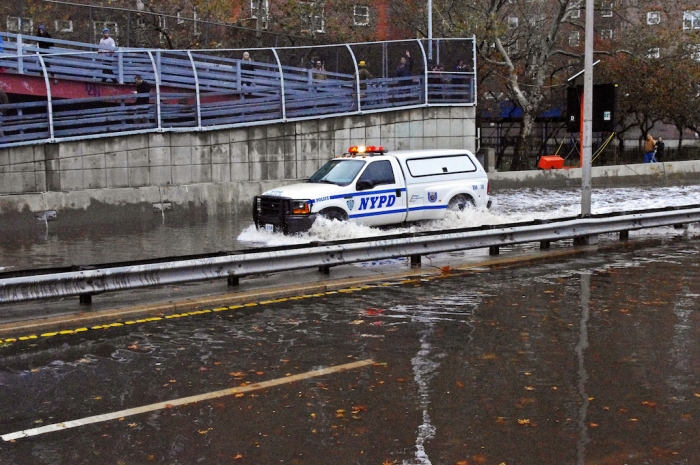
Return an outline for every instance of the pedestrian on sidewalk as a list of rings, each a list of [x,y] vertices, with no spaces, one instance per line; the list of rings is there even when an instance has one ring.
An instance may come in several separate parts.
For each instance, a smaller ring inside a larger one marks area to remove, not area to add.
[[[644,163],[649,163],[656,162],[654,155],[656,143],[651,134],[647,134],[646,141],[645,139],[643,150],[644,148]]]
[[[655,158],[657,162],[659,162],[663,161],[665,147],[665,143],[663,142],[662,137],[659,137],[655,145]]]

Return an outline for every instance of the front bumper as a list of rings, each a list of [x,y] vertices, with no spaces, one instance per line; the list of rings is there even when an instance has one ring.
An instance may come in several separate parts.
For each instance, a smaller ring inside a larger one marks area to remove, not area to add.
[[[310,229],[315,220],[317,215],[314,213],[304,215],[292,214],[292,199],[270,196],[255,196],[253,200],[253,219],[257,229],[265,229],[269,231],[280,232],[287,234],[294,234],[307,231]]]

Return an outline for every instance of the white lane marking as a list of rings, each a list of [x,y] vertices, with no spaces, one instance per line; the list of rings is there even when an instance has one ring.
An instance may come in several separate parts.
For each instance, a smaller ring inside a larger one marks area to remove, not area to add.
[[[371,358],[359,361],[285,377],[239,387],[226,389],[148,405],[84,418],[6,434],[1,436],[4,441],[9,441],[67,429],[90,424],[108,421],[162,409],[228,396],[290,383],[306,379],[363,367],[375,363]]]

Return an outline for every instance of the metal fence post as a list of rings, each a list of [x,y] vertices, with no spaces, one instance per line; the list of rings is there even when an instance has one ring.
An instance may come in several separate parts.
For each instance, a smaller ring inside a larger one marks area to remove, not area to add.
[[[147,52],[152,64],[153,69],[154,73],[154,78],[156,89],[156,114],[157,126],[158,130],[162,130],[161,105],[161,91],[160,87],[161,81],[161,77],[159,72],[159,68],[156,64],[151,51],[147,51]],[[159,59],[160,57],[160,52],[157,52]]]
[[[420,40],[416,39],[422,53],[423,60],[424,64],[424,88],[423,103],[428,105],[428,73],[427,58],[425,48]]]
[[[24,54],[23,53],[23,45],[22,36],[23,35],[19,34],[17,36],[17,40],[16,44],[18,60],[18,71],[20,74],[24,74],[23,59]]]
[[[118,79],[119,83],[124,84],[124,79],[123,58],[123,54],[121,48],[118,48],[116,52],[117,52],[118,62]]]
[[[37,57],[43,71],[47,96],[47,114],[49,129],[49,138],[52,143],[54,140],[54,126],[53,122],[52,101],[51,90],[48,72],[43,58],[41,53],[37,52]]]
[[[355,82],[357,102],[357,108],[358,112],[361,112],[361,98],[360,79],[358,66],[356,57],[349,44],[346,44],[346,47],[351,55],[355,71]]]
[[[281,62],[275,48],[271,48],[272,51],[278,64],[280,77],[281,104],[282,110],[282,120],[286,122],[286,102],[284,84],[284,76]]]
[[[197,124],[197,128],[200,129],[202,128],[201,121],[201,106],[200,87],[196,65],[194,61],[191,53],[188,49],[187,54],[191,62],[194,78],[196,96],[195,94],[196,104]]]

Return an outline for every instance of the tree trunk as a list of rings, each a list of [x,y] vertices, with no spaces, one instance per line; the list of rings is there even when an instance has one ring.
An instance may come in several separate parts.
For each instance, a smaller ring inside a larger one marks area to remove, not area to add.
[[[529,112],[525,112],[523,118],[514,151],[513,160],[510,169],[512,171],[526,170],[530,167],[528,163],[529,157],[529,151],[531,147],[532,137],[532,133],[534,125],[534,118]]]

